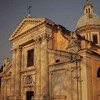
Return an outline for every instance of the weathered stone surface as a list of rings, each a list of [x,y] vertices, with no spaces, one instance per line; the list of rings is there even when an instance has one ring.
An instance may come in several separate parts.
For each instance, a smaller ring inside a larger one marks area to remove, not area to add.
[[[11,49],[12,51],[12,61],[10,62],[7,57],[4,61],[3,69],[1,70],[0,77],[0,100],[28,100],[26,99],[35,100],[100,100],[100,77],[96,77],[100,75],[100,57],[99,53],[100,51],[100,47],[99,49],[100,41],[97,45],[90,41],[93,39],[92,36],[95,31],[98,36],[98,41],[99,41],[100,33],[100,25],[96,26],[96,25],[85,26],[81,28],[80,28],[74,32],[71,32],[66,29],[62,26],[61,25],[57,25],[53,22],[48,19],[44,18],[36,18],[26,17],[18,26],[11,36],[9,40],[11,40],[13,44]],[[81,37],[85,34],[85,38]],[[29,63],[30,61],[31,65],[29,67]],[[28,51],[32,50],[32,52],[31,53]]]

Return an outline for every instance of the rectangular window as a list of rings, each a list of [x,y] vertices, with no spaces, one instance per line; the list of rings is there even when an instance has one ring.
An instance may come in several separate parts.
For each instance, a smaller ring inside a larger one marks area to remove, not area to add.
[[[30,49],[32,50],[28,50],[27,55],[27,67],[33,66],[34,62],[34,49]]]
[[[93,42],[97,44],[98,44],[98,39],[97,34],[93,34]]]
[[[59,63],[60,61],[60,59],[58,59],[54,62]]]

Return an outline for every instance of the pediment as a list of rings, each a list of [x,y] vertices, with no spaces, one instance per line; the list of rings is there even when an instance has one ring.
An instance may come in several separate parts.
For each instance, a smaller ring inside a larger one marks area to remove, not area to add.
[[[24,18],[22,21],[15,30],[10,37],[9,40],[12,40],[19,36],[25,32],[38,25],[42,23],[44,20],[43,18]]]

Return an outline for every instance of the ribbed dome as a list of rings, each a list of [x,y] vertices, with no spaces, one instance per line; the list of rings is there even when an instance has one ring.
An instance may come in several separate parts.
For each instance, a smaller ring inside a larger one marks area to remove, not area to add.
[[[98,16],[94,13],[88,13],[86,14],[85,14],[81,17],[80,18],[77,23],[76,28],[77,29],[84,26],[89,25],[100,25],[100,17]]]

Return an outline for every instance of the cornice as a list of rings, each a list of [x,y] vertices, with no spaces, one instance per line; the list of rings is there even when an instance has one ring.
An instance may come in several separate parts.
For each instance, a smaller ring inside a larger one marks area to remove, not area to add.
[[[23,70],[22,69],[21,74],[29,72],[32,72],[36,70],[34,67],[30,69],[27,69]]]
[[[87,54],[94,55],[98,57],[99,58],[100,58],[100,54],[97,53],[90,49],[80,49],[82,50],[77,53],[79,54],[83,53]]]
[[[77,29],[74,31],[77,33],[85,32],[91,30],[100,30],[100,25],[87,25],[89,26],[84,26]]]

